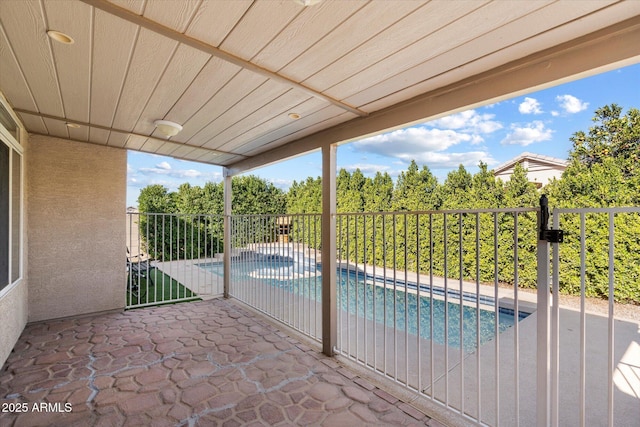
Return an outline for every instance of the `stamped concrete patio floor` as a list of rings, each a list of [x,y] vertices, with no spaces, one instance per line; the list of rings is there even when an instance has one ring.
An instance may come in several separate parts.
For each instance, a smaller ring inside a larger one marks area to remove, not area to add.
[[[371,425],[437,425],[434,420],[368,382],[334,360],[288,336],[231,300],[212,300],[28,325],[0,373],[0,426],[77,425],[115,426],[126,425],[144,426],[203,425],[239,426],[244,425],[315,425],[338,426]]]

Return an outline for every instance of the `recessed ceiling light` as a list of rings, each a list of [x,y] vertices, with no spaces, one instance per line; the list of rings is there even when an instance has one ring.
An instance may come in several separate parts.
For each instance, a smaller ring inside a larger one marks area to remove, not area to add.
[[[47,35],[52,39],[63,44],[72,44],[74,43],[74,39],[68,35],[58,31],[52,30],[47,30]]]
[[[165,120],[156,120],[154,123],[159,132],[166,136],[168,138],[176,135],[184,128],[179,124],[173,122]]]
[[[75,123],[71,123],[68,122],[64,124],[69,128],[71,128],[76,129],[81,127],[80,125]]]
[[[297,113],[290,113],[289,112],[288,117],[294,120],[297,120],[301,118],[301,115]]]

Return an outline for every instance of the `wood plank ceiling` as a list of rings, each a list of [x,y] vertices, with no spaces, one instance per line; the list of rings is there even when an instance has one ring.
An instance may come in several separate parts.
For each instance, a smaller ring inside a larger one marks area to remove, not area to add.
[[[0,2],[0,88],[30,132],[220,165],[230,166],[264,155],[267,151],[320,135],[345,124],[375,119],[375,114],[510,63],[625,21],[623,29],[639,27],[640,1],[510,1],[466,0],[401,1],[327,0],[308,8],[292,0],[13,0]],[[153,125],[158,118],[183,124],[183,131],[168,140]],[[47,30],[63,31],[76,41],[69,46],[48,39]],[[369,127],[380,131],[387,125]],[[70,129],[68,122],[81,125]]]

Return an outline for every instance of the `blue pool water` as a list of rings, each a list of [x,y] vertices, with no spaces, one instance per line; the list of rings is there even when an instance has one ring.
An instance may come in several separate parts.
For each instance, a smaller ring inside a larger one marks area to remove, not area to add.
[[[499,333],[514,325],[515,321],[513,310],[503,309],[496,311],[476,308],[476,294],[463,294],[463,299],[469,303],[460,305],[459,291],[449,290],[447,304],[444,300],[444,289],[435,287],[431,292],[428,286],[420,285],[419,305],[417,292],[404,292],[405,282],[394,282],[387,277],[385,286],[384,279],[338,268],[338,300],[343,313],[347,312],[377,323],[404,332],[405,326],[410,334],[418,334],[425,339],[433,339],[435,343],[444,344],[446,336],[450,347],[460,348],[461,342],[465,352],[473,352],[477,346],[493,339],[495,335],[497,321]],[[259,278],[261,282],[294,294],[303,296],[317,301],[321,301],[321,285],[320,266],[307,260],[300,262],[294,262],[293,258],[279,255],[266,255],[250,262],[236,261],[232,262],[232,275],[236,277]],[[204,263],[197,266],[222,275],[222,263]],[[486,306],[494,306],[493,298],[481,297],[480,303]],[[417,291],[417,284],[409,282],[406,288]],[[519,312],[520,319],[526,317],[529,313]],[[478,319],[480,325],[478,338]],[[430,298],[432,291],[435,298]]]

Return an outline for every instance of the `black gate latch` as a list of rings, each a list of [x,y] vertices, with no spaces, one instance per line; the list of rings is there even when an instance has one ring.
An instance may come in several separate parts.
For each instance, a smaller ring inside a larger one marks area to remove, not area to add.
[[[564,234],[563,230],[560,230],[551,229],[547,230],[541,230],[540,233],[540,240],[545,240],[551,243],[563,243]]]
[[[539,236],[539,240],[544,240],[551,243],[563,243],[564,234],[563,230],[548,229],[549,212],[548,205],[548,200],[546,195],[542,195],[540,199],[541,216]]]

